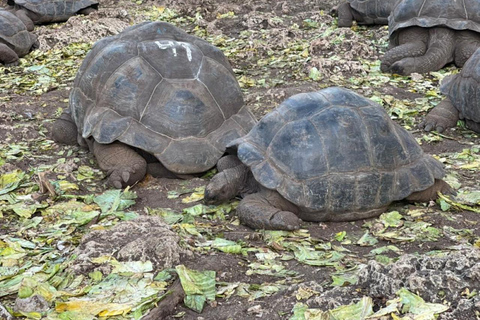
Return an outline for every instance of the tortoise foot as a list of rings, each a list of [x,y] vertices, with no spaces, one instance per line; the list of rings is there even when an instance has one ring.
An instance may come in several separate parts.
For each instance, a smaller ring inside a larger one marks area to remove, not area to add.
[[[237,214],[242,224],[246,225],[254,229],[261,229],[290,230],[295,230],[299,229],[302,221],[295,213],[288,211],[283,211],[276,207],[272,206],[269,201],[263,194],[255,194],[249,195],[242,200],[237,209]]]
[[[134,185],[136,183],[141,180],[145,176],[146,170],[146,163],[143,167],[141,163],[137,163],[131,166],[126,166],[115,168],[109,173],[108,184],[113,187],[119,189]]]
[[[147,167],[147,163],[144,158],[128,146],[120,142],[116,142],[109,144],[101,144],[95,141],[94,140],[92,150],[101,169],[107,171],[108,176],[108,184],[113,187],[118,188],[122,188],[133,185],[142,179],[146,175]]]
[[[389,69],[390,73],[395,73],[401,75],[408,75],[414,72],[418,72],[415,69],[415,63],[414,58],[406,58],[392,64]]]
[[[18,66],[19,64],[19,60],[17,60],[12,62],[6,63],[4,65],[5,67],[9,67]]]
[[[434,130],[440,133],[448,128],[455,127],[457,122],[459,118],[457,110],[447,98],[441,102],[433,109],[429,113],[425,118],[420,124],[421,129],[422,127],[426,132]]]

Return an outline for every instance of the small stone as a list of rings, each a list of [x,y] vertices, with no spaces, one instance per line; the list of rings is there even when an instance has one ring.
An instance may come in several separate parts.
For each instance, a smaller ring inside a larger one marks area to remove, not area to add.
[[[33,296],[26,298],[18,298],[16,299],[14,308],[15,312],[22,312],[26,313],[33,312],[39,312],[39,313],[47,311],[49,308],[49,304],[45,299],[45,298],[39,295],[33,295]]]

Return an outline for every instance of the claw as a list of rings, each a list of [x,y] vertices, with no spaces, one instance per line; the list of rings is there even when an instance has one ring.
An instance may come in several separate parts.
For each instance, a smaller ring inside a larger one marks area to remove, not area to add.
[[[120,181],[116,180],[112,182],[112,183],[115,188],[120,189],[122,188],[122,185]]]
[[[433,125],[431,123],[427,123],[424,128],[424,130],[428,132],[432,130],[433,129]]]
[[[130,173],[125,171],[123,172],[122,173],[122,178],[124,182],[128,182],[130,178]]]
[[[441,126],[437,126],[436,129],[437,132],[440,133],[444,131],[445,129],[445,128]]]

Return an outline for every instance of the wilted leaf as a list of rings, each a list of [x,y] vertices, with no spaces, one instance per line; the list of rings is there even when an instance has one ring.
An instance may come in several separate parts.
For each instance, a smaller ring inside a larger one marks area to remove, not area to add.
[[[212,301],[215,300],[215,275],[216,275],[215,271],[201,271],[191,270],[182,265],[180,265],[175,268],[178,274],[186,296],[184,301],[187,307],[198,312],[202,311],[206,300]]]
[[[370,235],[368,231],[357,241],[358,246],[359,245],[362,246],[372,246],[378,243],[378,239],[371,235]]]
[[[414,319],[421,319],[426,320],[430,319],[435,320],[435,315],[443,312],[449,309],[449,307],[445,305],[439,304],[430,303],[426,303],[421,297],[410,292],[407,289],[403,288],[395,293],[399,296],[402,306],[401,313],[410,313],[415,315]]]
[[[135,200],[137,197],[135,192],[129,191],[127,187],[124,191],[118,189],[114,190],[109,190],[105,191],[102,195],[96,196],[93,201],[99,205],[103,213],[118,211],[123,210],[135,204]]]
[[[5,194],[16,189],[20,184],[25,177],[25,173],[20,170],[16,170],[2,175],[0,175],[0,195]]]

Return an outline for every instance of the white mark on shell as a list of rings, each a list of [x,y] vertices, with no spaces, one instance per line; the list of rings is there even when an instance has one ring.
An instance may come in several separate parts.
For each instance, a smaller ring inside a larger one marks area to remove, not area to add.
[[[162,43],[158,41],[155,41],[155,43],[159,48],[160,49],[164,50],[167,49],[172,48],[173,54],[176,58],[177,56],[177,51],[175,47],[175,42],[171,41],[168,41],[168,43]],[[189,44],[187,43],[180,43],[180,44],[185,50],[189,61],[192,61],[192,51]]]
[[[168,41],[168,43],[162,43],[158,41],[155,41],[155,43],[159,48],[160,49],[164,50],[166,49],[173,48],[173,54],[176,58],[177,54],[175,46],[174,48],[175,45],[173,41]]]
[[[189,44],[185,43],[182,43],[181,46],[185,48],[187,55],[188,60],[191,61],[192,59],[192,54]]]

